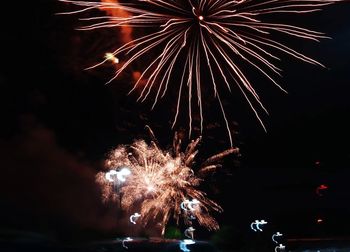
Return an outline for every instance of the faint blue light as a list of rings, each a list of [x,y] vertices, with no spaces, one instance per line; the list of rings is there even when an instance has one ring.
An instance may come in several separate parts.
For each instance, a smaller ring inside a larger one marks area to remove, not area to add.
[[[194,244],[195,244],[195,241],[191,239],[184,239],[184,240],[179,242],[179,246],[182,251],[185,252],[190,252],[190,249],[187,248],[187,245]]]

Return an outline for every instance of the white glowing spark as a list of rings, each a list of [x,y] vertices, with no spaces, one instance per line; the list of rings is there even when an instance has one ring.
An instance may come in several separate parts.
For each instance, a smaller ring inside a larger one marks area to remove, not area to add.
[[[196,211],[197,208],[198,210],[198,206],[200,203],[201,202],[196,199],[190,200],[186,199],[180,204],[181,208],[185,211]]]
[[[125,182],[126,181],[126,177],[130,175],[131,173],[131,172],[128,168],[124,168],[122,169],[118,172],[117,173],[117,179],[122,182]]]
[[[256,226],[258,222],[258,220],[254,220],[256,221],[252,222],[250,226],[253,231],[257,232]]]
[[[105,175],[106,180],[108,180],[110,182],[115,182],[115,178],[118,178],[116,179],[122,182],[124,182],[126,181],[126,177],[130,175],[131,173],[131,172],[128,168],[124,168],[119,171],[113,170],[108,171]]]
[[[260,225],[264,225],[268,223],[264,220],[258,221],[260,220],[254,220],[256,221],[252,222],[250,226],[253,231],[258,232],[256,231],[261,231],[261,232],[263,231],[261,227],[260,226]]]
[[[126,238],[122,240],[122,246],[127,249],[129,248],[125,245],[125,242],[130,241],[134,240],[133,239],[129,237],[126,237]]]
[[[192,227],[187,228],[184,232],[184,235],[189,238],[193,240],[194,238],[194,233],[195,229]]]
[[[114,55],[112,54],[114,53],[106,53],[105,55],[105,59],[106,59],[116,64],[117,64],[119,63],[119,59]]]
[[[114,182],[114,179],[111,177],[115,177],[113,176],[117,175],[117,171],[115,170],[111,170],[105,174],[106,181],[107,180],[110,182]]]
[[[256,228],[260,231],[262,232],[263,231],[261,227],[260,229],[260,225],[264,225],[268,223],[264,220],[262,220],[256,224]]]
[[[279,232],[278,232],[272,235],[272,241],[278,244],[278,241],[275,240],[275,237],[280,237],[284,235]]]
[[[136,224],[137,219],[140,219],[138,218],[142,216],[138,213],[134,213],[136,214],[131,215],[129,219],[131,223]]]
[[[285,251],[285,247],[286,248],[283,244],[278,244],[280,245],[275,247],[275,252],[280,252]]]

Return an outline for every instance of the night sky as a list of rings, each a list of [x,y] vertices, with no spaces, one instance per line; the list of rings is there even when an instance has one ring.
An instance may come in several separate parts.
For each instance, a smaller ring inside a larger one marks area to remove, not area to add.
[[[90,71],[83,70],[94,63],[121,38],[118,30],[90,32],[75,30],[80,24],[77,16],[56,16],[57,12],[67,10],[67,6],[52,0],[38,0],[7,7],[2,11],[11,13],[2,23],[1,39],[2,47],[0,75],[1,91],[1,107],[0,155],[1,167],[0,185],[1,191],[1,222],[8,228],[29,229],[62,234],[68,229],[106,233],[116,230],[122,233],[122,224],[117,219],[115,206],[102,204],[99,200],[100,191],[94,182],[94,174],[101,169],[106,154],[117,145],[130,143],[134,139],[148,137],[144,125],[150,125],[164,148],[170,147],[174,132],[171,127],[174,109],[171,101],[172,95],[165,99],[152,111],[150,103],[137,103],[135,95],[126,96],[130,86],[130,78],[126,72],[124,79],[117,80],[109,85],[104,85],[113,73],[113,68],[108,66]],[[292,236],[315,235],[344,235],[349,224],[350,198],[349,182],[350,176],[350,122],[349,75],[350,51],[350,6],[347,2],[325,8],[323,12],[311,15],[302,20],[293,20],[298,24],[324,32],[332,38],[317,43],[293,40],[288,44],[325,64],[325,68],[302,63],[282,55],[280,66],[284,70],[279,82],[289,93],[284,93],[264,79],[251,75],[262,100],[271,115],[263,117],[267,132],[263,130],[240,94],[234,93],[223,100],[228,107],[230,124],[237,130],[233,143],[241,149],[241,157],[229,157],[225,159],[223,169],[212,175],[204,187],[210,197],[217,200],[226,211],[216,217],[222,226],[233,226],[238,230],[248,230],[250,222],[263,217]],[[207,105],[209,118],[203,134],[200,159],[230,147],[222,119],[217,119],[217,107]],[[328,184],[329,188],[323,197],[316,196],[315,189],[322,184]],[[186,132],[188,123],[184,115],[174,128]],[[317,218],[324,218],[323,226],[316,224]],[[199,133],[195,128],[194,136]]]

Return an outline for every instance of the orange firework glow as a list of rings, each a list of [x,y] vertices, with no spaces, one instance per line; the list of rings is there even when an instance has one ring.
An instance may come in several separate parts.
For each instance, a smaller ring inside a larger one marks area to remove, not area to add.
[[[119,17],[126,18],[130,18],[130,13],[129,13],[121,8],[112,8],[104,7],[103,5],[99,8],[104,11],[109,15],[113,17]],[[121,39],[123,43],[127,43],[131,41],[132,41],[132,27],[126,24],[122,26],[121,27]],[[101,0],[102,4],[103,3],[118,5],[118,1],[116,0]]]
[[[160,148],[151,130],[147,127],[151,134],[153,141],[149,144],[142,140],[135,141],[129,146],[120,146],[111,152],[106,163],[108,169],[107,173],[101,172],[97,174],[97,180],[104,191],[104,200],[118,199],[123,210],[129,213],[138,212],[140,213],[139,221],[145,226],[155,221],[161,224],[163,234],[167,223],[172,216],[178,224],[181,218],[185,224],[190,224],[195,218],[199,224],[211,230],[215,230],[219,227],[217,221],[208,214],[212,211],[222,211],[221,207],[216,203],[206,197],[204,193],[197,188],[205,176],[218,168],[218,161],[224,157],[233,153],[238,153],[238,148],[232,148],[211,157],[204,161],[196,173],[193,169],[194,160],[198,152],[198,148],[201,138],[194,140],[187,146],[186,151],[181,151],[181,140],[176,132],[173,141],[173,149],[170,151],[165,151]],[[117,179],[112,182],[109,175],[107,180],[105,175],[113,171],[115,175],[126,169],[130,171],[129,175],[121,181]],[[183,208],[182,202],[187,202],[188,208]]]

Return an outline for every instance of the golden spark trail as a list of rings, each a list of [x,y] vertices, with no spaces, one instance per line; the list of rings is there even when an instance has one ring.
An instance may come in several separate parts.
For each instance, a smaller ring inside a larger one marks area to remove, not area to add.
[[[322,32],[315,31],[294,25],[278,22],[265,21],[276,15],[303,15],[321,10],[326,6],[342,0],[204,0],[149,0],[119,1],[114,3],[110,1],[97,2],[68,0],[58,0],[79,6],[78,10],[67,12],[62,14],[75,14],[97,9],[113,12],[114,16],[99,16],[82,19],[89,23],[80,29],[87,30],[115,27],[129,27],[140,31],[135,39],[124,43],[121,47],[115,49],[111,54],[117,59],[125,59],[109,82],[111,82],[136,61],[142,60],[144,67],[130,92],[138,88],[142,89],[139,95],[138,101],[144,101],[152,96],[151,90],[155,90],[152,109],[169,89],[169,85],[175,85],[178,91],[177,106],[173,126],[177,123],[182,101],[181,97],[184,93],[188,99],[189,131],[191,135],[193,109],[197,109],[200,116],[200,127],[202,132],[204,119],[203,106],[203,85],[212,85],[213,95],[217,98],[228,133],[228,137],[232,146],[231,130],[221,98],[226,90],[230,92],[235,84],[246,100],[264,129],[266,129],[259,115],[258,108],[267,113],[258,94],[240,64],[245,63],[264,76],[281,90],[287,92],[277,83],[276,78],[281,76],[281,70],[276,64],[280,59],[278,53],[286,54],[299,60],[314,65],[323,66],[322,64],[290,47],[285,42],[281,42],[276,35],[285,35],[297,39],[317,41],[327,38]],[[204,83],[203,72],[208,73],[210,80]],[[181,76],[181,80],[176,83],[172,81],[176,75]],[[104,64],[108,58],[92,67],[93,68]],[[197,101],[197,106],[193,105],[195,96]],[[181,69],[182,74],[178,74],[176,69]],[[223,83],[223,88],[218,87],[219,83]],[[118,13],[129,13],[126,15],[118,15]],[[145,84],[140,87],[140,82]]]

